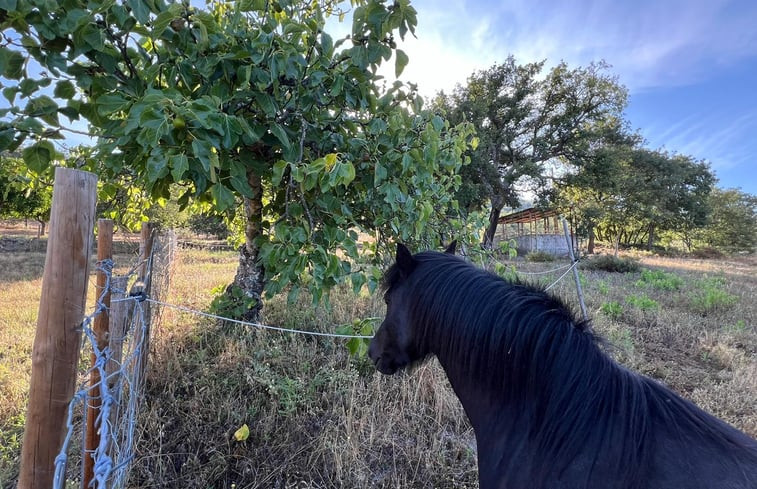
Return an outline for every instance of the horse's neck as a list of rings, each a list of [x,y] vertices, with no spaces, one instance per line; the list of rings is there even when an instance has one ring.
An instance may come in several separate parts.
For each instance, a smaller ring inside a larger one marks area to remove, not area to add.
[[[533,446],[528,440],[532,428],[522,414],[526,408],[517,402],[506,400],[492,394],[484,382],[477,382],[462,378],[455,378],[454,369],[445,369],[452,386],[464,409],[475,432],[480,483],[481,488],[508,487],[533,487],[528,479],[536,460],[542,460],[538,453],[533,451]]]
[[[462,376],[459,369],[446,368],[444,359],[438,358],[441,364],[447,374],[448,378],[470,421],[479,440],[490,436],[494,430],[501,436],[502,431],[510,431],[513,420],[517,417],[510,414],[517,414],[519,407],[516,402],[509,402],[498,393],[492,392],[487,383]]]

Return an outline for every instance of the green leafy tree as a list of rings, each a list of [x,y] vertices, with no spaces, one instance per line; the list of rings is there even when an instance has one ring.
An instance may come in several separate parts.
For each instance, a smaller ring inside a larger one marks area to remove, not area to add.
[[[33,219],[39,223],[39,237],[45,234],[45,227],[50,217],[52,193],[52,186],[42,180],[31,177],[28,173],[21,157],[17,155],[1,154],[0,159],[0,218],[27,219]]]
[[[558,201],[577,216],[582,229],[589,237],[589,253],[593,252],[594,236],[598,236],[614,243],[616,251],[621,243],[628,245],[645,245],[651,249],[659,232],[668,231],[685,234],[706,224],[708,208],[707,199],[714,182],[714,177],[707,164],[683,155],[672,155],[639,147],[641,141],[638,136],[625,133],[622,129],[611,129],[601,140],[595,142],[596,147],[585,152],[574,162],[573,171],[563,179]]]
[[[0,128],[0,148],[15,148],[27,141],[25,161],[32,170],[42,171],[51,159],[49,137],[57,137],[64,128],[58,117],[83,118],[100,141],[90,164],[105,180],[103,191],[106,197],[132,186],[143,189],[154,199],[168,199],[173,185],[184,187],[178,204],[211,203],[218,212],[230,209],[242,198],[246,222],[239,267],[233,286],[258,305],[264,285],[270,294],[289,286],[292,298],[305,286],[318,301],[324,291],[349,275],[356,290],[367,281],[374,286],[378,274],[371,268],[353,268],[358,261],[358,232],[366,231],[379,238],[377,246],[367,246],[369,264],[378,262],[380,245],[395,238],[413,243],[427,239],[448,217],[471,131],[467,126],[451,127],[444,119],[422,110],[422,98],[399,82],[383,88],[376,73],[380,64],[393,58],[396,74],[401,73],[409,58],[396,47],[395,36],[403,37],[415,29],[416,13],[407,0],[354,0],[351,35],[335,41],[325,30],[327,17],[344,14],[335,2],[304,2],[284,0],[241,0],[234,2],[211,2],[207,11],[188,4],[158,0],[126,0],[123,4],[101,0],[3,0],[0,15],[5,42],[0,48],[0,67],[5,78],[19,81],[2,90],[11,105]],[[42,66],[38,77],[29,68],[29,58]],[[246,317],[257,316],[257,306]],[[44,91],[52,86],[53,98]]]
[[[626,187],[634,193],[626,197],[636,202],[635,221],[640,224],[629,235],[629,244],[642,244],[645,240],[647,249],[653,249],[657,235],[660,231],[674,231],[683,234],[706,224],[708,212],[708,197],[715,182],[715,178],[708,165],[689,156],[637,148],[632,154],[631,183]]]
[[[512,56],[504,62],[470,76],[465,86],[458,85],[451,96],[439,95],[435,105],[453,121],[468,121],[474,123],[480,142],[477,149],[471,153],[473,177],[481,176],[477,186],[467,186],[467,190],[488,192],[487,199],[492,207],[483,245],[491,246],[501,210],[506,206],[519,206],[518,183],[530,178],[537,186],[537,190],[546,188],[544,181],[548,177],[544,164],[567,157],[591,135],[590,129],[593,123],[619,114],[625,105],[626,91],[615,79],[605,73],[606,65],[601,63],[582,68],[570,69],[564,62],[543,74],[544,62],[518,65]],[[477,204],[483,200],[479,194],[479,200],[469,200]]]
[[[697,243],[731,253],[738,252],[744,252],[753,253],[757,245],[757,197],[737,189],[723,189],[715,188],[709,196],[708,207],[710,211],[708,223],[694,235]]]
[[[642,141],[639,136],[629,132],[624,121],[617,119],[609,119],[595,124],[591,131],[593,137],[584,139],[582,146],[576,148],[568,161],[570,170],[558,181],[550,200],[555,205],[565,214],[573,216],[576,221],[579,233],[588,238],[587,252],[593,254],[598,226],[610,216],[616,216],[618,221],[625,218],[627,202],[623,199],[625,180],[633,149]]]

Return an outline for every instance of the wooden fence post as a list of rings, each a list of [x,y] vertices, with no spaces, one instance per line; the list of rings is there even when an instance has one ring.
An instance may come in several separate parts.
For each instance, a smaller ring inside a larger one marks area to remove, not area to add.
[[[81,488],[87,489],[94,477],[94,452],[100,443],[100,437],[96,423],[102,403],[100,384],[101,379],[99,370],[95,368],[98,358],[93,349],[91,356],[90,389],[88,394],[87,421],[83,459],[84,468]],[[93,331],[98,350],[102,352],[109,345],[109,311],[111,303],[111,297],[110,290],[105,290],[108,285],[108,273],[98,269],[96,277],[96,301],[101,299],[105,308],[94,318]],[[98,263],[112,259],[113,255],[112,250],[114,225],[112,220],[106,219],[98,219],[97,256]],[[102,429],[105,420],[102,420],[98,428]]]
[[[123,357],[123,346],[125,337],[132,319],[133,301],[125,300],[128,296],[126,289],[128,280],[128,276],[120,276],[111,278],[112,296],[110,314],[110,324],[109,345],[112,355],[106,366],[106,372],[108,380],[108,386],[114,398],[109,421],[114,430],[118,430],[121,412],[122,379],[119,371],[122,367]],[[114,457],[113,449],[115,444],[111,443],[109,447],[109,456]]]
[[[143,222],[141,230],[140,253],[142,261],[142,265],[138,279],[143,284],[145,296],[149,298],[152,290],[153,256],[154,232],[154,227],[151,223]],[[144,337],[142,337],[141,326],[137,326],[138,330],[135,333],[135,344],[141,344],[143,348],[139,360],[140,375],[139,376],[140,382],[144,382],[146,373],[150,347],[151,311],[151,305],[147,300],[142,303],[145,324],[144,329]]]
[[[82,322],[85,310],[96,203],[97,177],[87,172],[59,167],[55,171],[55,178],[48,239],[36,333],[32,353],[32,367],[29,400],[21,458],[18,489],[51,488],[54,479],[55,459],[62,445],[66,430],[67,409],[74,393],[81,342]]]

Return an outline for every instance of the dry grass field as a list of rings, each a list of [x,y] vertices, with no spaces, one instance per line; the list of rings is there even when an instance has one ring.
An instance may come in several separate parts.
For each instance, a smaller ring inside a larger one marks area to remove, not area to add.
[[[412,487],[417,488],[477,488],[474,437],[460,406],[434,360],[410,373],[389,378],[378,375],[366,360],[349,358],[343,341],[254,330],[165,309],[153,342],[146,394],[138,427],[138,449],[129,487],[242,488]],[[707,410],[757,437],[757,260],[752,256],[719,261],[638,256],[642,271],[622,274],[583,269],[581,280],[595,329],[612,342],[614,356],[621,362],[668,385]],[[17,249],[0,248],[0,487],[12,487],[17,471],[44,254],[40,248]],[[331,309],[313,308],[304,296],[293,306],[278,297],[266,303],[265,323],[308,330],[330,331],[357,318],[382,315],[382,302],[367,294],[356,297],[344,290],[333,292]],[[168,302],[204,311],[212,300],[211,289],[231,281],[237,261],[234,252],[180,251]],[[570,275],[551,290],[577,305],[575,289]],[[514,262],[519,271],[544,271],[566,262],[532,263],[519,259]],[[240,443],[232,435],[243,423],[250,427],[250,437]],[[12,230],[0,230],[0,243],[7,243]],[[127,253],[116,257],[128,266],[134,255]],[[558,278],[555,272],[540,277],[545,284]]]

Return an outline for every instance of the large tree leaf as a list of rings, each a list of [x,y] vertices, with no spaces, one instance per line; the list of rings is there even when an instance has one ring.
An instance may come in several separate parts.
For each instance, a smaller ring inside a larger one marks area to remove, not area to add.
[[[3,46],[0,46],[0,74],[6,78],[16,80],[21,79],[24,74],[24,70],[23,68],[25,60],[24,55],[17,51],[9,49]]]
[[[55,157],[56,153],[52,144],[47,141],[41,141],[23,149],[22,154],[25,163],[30,169],[38,174],[43,173],[49,166]]]

